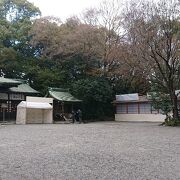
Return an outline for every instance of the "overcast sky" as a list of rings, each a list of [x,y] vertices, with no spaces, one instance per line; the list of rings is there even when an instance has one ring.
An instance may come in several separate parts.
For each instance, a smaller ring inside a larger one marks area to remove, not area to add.
[[[39,7],[41,11],[43,16],[52,16],[50,15],[56,16],[61,18],[61,20],[65,20],[67,18],[71,16],[80,14],[83,10],[87,8],[92,7],[98,6],[98,4],[104,0],[27,0],[30,2],[34,3],[35,6]]]

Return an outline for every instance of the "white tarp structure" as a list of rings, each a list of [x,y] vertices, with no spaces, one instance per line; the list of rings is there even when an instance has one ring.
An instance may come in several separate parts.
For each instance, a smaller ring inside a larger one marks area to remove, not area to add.
[[[16,124],[24,124],[43,123],[47,124],[49,123],[53,123],[53,115],[52,117],[53,107],[49,103],[41,102],[32,102],[22,101],[17,107],[17,113],[16,120]]]
[[[53,98],[40,97],[36,97],[28,96],[26,97],[26,101],[31,102],[35,102],[48,103],[53,104]]]
[[[126,94],[120,95],[116,95],[116,101],[135,101],[139,100],[139,96],[138,93],[134,93],[132,94]]]

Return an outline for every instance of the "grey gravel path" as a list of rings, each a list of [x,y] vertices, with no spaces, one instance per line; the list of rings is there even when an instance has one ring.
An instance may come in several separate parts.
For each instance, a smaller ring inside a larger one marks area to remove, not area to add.
[[[0,126],[0,180],[93,180],[97,179],[108,180],[180,180],[180,128],[162,127],[155,123],[127,123],[105,122],[103,123],[77,124],[30,125],[10,125]]]

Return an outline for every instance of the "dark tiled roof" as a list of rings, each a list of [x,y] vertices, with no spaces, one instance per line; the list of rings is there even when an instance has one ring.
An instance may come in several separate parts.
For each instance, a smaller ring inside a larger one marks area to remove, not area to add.
[[[11,92],[20,93],[35,94],[39,93],[39,92],[30,87],[28,84],[21,84],[19,85],[17,86],[19,87],[13,87],[9,88],[10,93]]]
[[[80,102],[83,101],[76,98],[69,93],[67,89],[55,88],[49,88],[49,92],[50,96],[57,100],[65,102]]]
[[[0,77],[0,86],[3,87],[11,87],[16,86],[22,83],[22,82],[12,79],[8,78]]]

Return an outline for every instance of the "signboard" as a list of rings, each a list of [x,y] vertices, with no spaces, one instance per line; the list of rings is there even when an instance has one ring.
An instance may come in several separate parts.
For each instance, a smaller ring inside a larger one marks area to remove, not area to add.
[[[0,93],[0,99],[3,100],[8,100],[8,94],[6,93]]]
[[[8,105],[6,103],[2,103],[1,106],[2,109],[4,109],[8,108]]]
[[[23,94],[10,94],[10,100],[25,100],[25,98]]]

